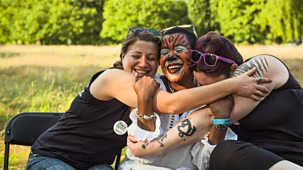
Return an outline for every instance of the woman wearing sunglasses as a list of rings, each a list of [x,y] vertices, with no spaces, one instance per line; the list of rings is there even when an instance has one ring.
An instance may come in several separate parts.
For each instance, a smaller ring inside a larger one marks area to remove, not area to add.
[[[209,104],[208,104],[214,116],[210,119],[212,125],[208,139],[208,143],[203,140],[194,146],[191,155],[196,159],[192,160],[199,169],[204,169],[208,167],[209,157],[203,152],[207,151],[210,154],[215,147],[210,160],[210,168],[215,170],[219,169],[284,169],[302,169],[297,164],[302,166],[303,148],[303,130],[301,127],[303,116],[301,113],[303,108],[303,94],[302,89],[283,63],[278,59],[269,55],[262,55],[256,56],[243,63],[243,58],[232,43],[227,39],[211,31],[197,40],[196,49],[192,51],[191,59],[193,64],[194,75],[198,83],[203,86],[218,82],[239,75],[256,66],[257,72],[253,75],[260,81],[262,81],[262,75],[273,79],[272,83],[265,85],[272,90],[269,95],[260,99],[263,101],[256,101],[235,95],[226,97]],[[199,141],[199,137],[196,133],[191,136],[187,136],[186,141],[178,135],[180,126],[175,126],[156,141],[149,142],[147,148],[145,142],[128,143],[128,147],[132,150],[134,155],[139,157],[154,156],[160,156],[174,149]],[[232,141],[223,141],[226,133],[230,124],[239,121],[238,125],[232,125],[231,129],[235,131],[239,135],[239,139],[248,142]],[[198,127],[205,122],[196,122],[192,121],[192,127]],[[192,113],[191,120],[199,120],[199,114]],[[201,146],[209,148],[210,149],[202,151]]]
[[[128,131],[129,138],[134,143],[138,140],[145,141],[142,145],[145,149],[149,148],[149,141],[155,140],[159,147],[164,148],[166,147],[162,145],[170,135],[167,131],[172,131],[177,133],[179,138],[183,140],[180,143],[188,142],[196,138],[189,138],[193,135],[197,136],[197,141],[209,131],[209,118],[211,115],[209,109],[205,108],[202,109],[198,108],[183,113],[173,114],[167,114],[163,113],[153,114],[149,103],[140,102],[147,107],[142,110],[142,105],[138,104],[138,110],[134,110],[130,116],[133,122]],[[167,30],[163,35],[160,56],[160,63],[162,71],[164,75],[161,76],[160,87],[171,93],[173,93],[187,89],[192,88],[196,86],[191,68],[191,51],[194,47],[197,38],[193,32],[182,27],[177,26]],[[159,157],[155,156],[145,157],[142,159],[132,156],[129,151],[139,152],[140,149],[132,149],[130,144],[127,154],[128,158],[120,166],[121,169],[160,169],[168,168],[175,169],[194,169],[196,168],[192,161],[190,154],[193,144],[184,145],[183,146],[166,152],[159,151],[157,154],[164,153]],[[139,96],[146,95],[152,85],[145,85],[134,89],[139,89]],[[197,124],[198,121],[200,126],[192,126],[193,124]],[[141,115],[145,112],[146,117],[136,115]],[[159,139],[156,139],[159,135],[164,136]],[[193,119],[191,119],[195,115],[199,116]],[[136,124],[142,127],[142,131]],[[207,92],[211,94],[216,92]],[[212,108],[215,105],[211,104]],[[151,128],[148,127],[152,124]],[[199,109],[199,111],[194,112]]]
[[[303,91],[300,85],[295,79],[286,66],[282,61],[275,57],[270,55],[257,55],[244,62],[242,57],[235,47],[232,42],[214,32],[210,32],[197,40],[196,49],[192,51],[192,60],[194,64],[194,74],[196,79],[199,84],[204,85],[210,84],[232,77],[238,76],[255,66],[257,70],[253,77],[260,77],[262,76],[271,78],[273,82],[265,85],[271,92],[259,101],[254,101],[250,99],[234,95],[233,94],[234,104],[231,114],[221,115],[221,118],[230,119],[231,123],[239,122],[229,127],[238,135],[238,141],[226,141],[218,145],[213,152],[210,161],[210,169],[218,170],[223,169],[282,169],[303,169],[297,165],[303,166],[303,129],[301,125],[303,121]],[[216,112],[224,112],[225,104],[229,102],[226,100]],[[229,123],[221,123],[227,127]]]
[[[110,169],[116,155],[126,144],[126,131],[127,127],[130,123],[129,116],[130,110],[137,105],[137,96],[133,88],[132,81],[135,74],[139,78],[146,76],[153,77],[157,71],[159,60],[159,55],[160,41],[158,37],[161,32],[156,30],[136,27],[132,27],[122,45],[120,57],[120,61],[114,64],[113,68],[107,69],[99,72],[94,75],[88,85],[73,101],[69,109],[56,124],[39,137],[31,149],[27,169],[39,169],[43,168],[66,169]],[[215,100],[231,93],[235,93],[258,100],[258,93],[266,94],[267,90],[264,86],[256,85],[256,79],[244,75],[229,81],[201,88],[197,88],[187,92],[182,92],[171,94],[157,89],[154,99],[154,109],[161,112],[170,113],[182,112],[196,107],[208,102]],[[205,95],[208,91],[217,89],[217,94]],[[229,85],[231,88],[222,88]],[[245,90],[249,87],[249,91]]]
[[[162,44],[160,54],[160,63],[163,74],[160,77],[160,88],[171,93],[195,87],[196,85],[191,69],[190,55],[190,51],[194,48],[197,37],[192,31],[179,26],[166,29],[162,39]],[[134,139],[148,142],[156,138],[170,129],[181,121],[183,121],[184,126],[181,128],[187,131],[180,130],[180,136],[189,136],[194,133],[202,133],[201,135],[207,133],[209,126],[206,122],[204,126],[192,128],[190,125],[192,120],[185,118],[190,116],[192,112],[196,109],[182,113],[170,114],[161,113],[153,114],[153,110],[150,107],[151,104],[142,102],[140,105],[138,102],[138,110],[135,109],[130,116],[133,122],[128,131],[129,138],[134,138]],[[169,152],[159,158],[157,157],[151,157],[140,158],[132,156],[129,149],[127,151],[127,159],[120,165],[120,169],[164,169],[168,168],[175,169],[179,168],[188,169],[195,169],[190,154],[192,144]],[[146,84],[140,87],[140,80],[135,84],[135,88],[139,96],[145,95],[149,98],[146,94],[152,86]],[[200,121],[208,121],[210,113],[206,113],[201,116]],[[155,117],[157,118],[145,117],[147,118],[135,116],[141,113],[144,113]],[[150,128],[149,124],[155,125]],[[146,142],[146,147],[149,147]],[[141,89],[148,88],[145,90]]]

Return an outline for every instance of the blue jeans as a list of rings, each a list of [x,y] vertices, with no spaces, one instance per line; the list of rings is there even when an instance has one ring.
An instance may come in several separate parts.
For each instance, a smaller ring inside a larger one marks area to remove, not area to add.
[[[60,160],[55,158],[50,157],[42,156],[38,154],[30,153],[29,158],[27,165],[26,170],[76,170],[75,168]],[[102,164],[94,166],[93,166],[87,169],[88,170],[113,170],[113,169],[110,165],[106,164]]]

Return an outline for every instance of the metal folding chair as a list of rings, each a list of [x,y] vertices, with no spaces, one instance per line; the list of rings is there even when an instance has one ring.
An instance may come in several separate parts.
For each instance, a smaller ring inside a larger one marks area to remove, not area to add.
[[[12,144],[16,145],[31,146],[39,136],[49,128],[54,125],[57,121],[63,114],[64,113],[54,112],[24,112],[19,114],[18,114],[11,118],[7,124],[6,126],[5,133],[5,141],[4,164],[4,170],[8,170],[9,163],[9,159],[10,145]],[[115,165],[114,166],[115,170],[118,169],[119,164],[120,162],[121,152],[119,152],[116,157]]]
[[[63,113],[49,112],[25,112],[18,114],[11,118],[6,126],[5,133],[5,141],[4,164],[4,170],[8,170],[9,162],[9,158],[10,146],[11,144],[27,146],[31,146],[40,135],[50,127],[56,123],[58,119],[62,116]]]

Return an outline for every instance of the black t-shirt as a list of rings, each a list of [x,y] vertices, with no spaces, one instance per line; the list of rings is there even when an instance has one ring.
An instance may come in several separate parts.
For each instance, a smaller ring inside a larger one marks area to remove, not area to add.
[[[103,163],[112,164],[116,155],[122,148],[126,146],[126,142],[127,134],[119,135],[114,132],[113,127],[116,122],[121,120],[130,125],[131,122],[129,118],[130,108],[126,105],[115,99],[104,101],[99,100],[93,97],[89,91],[89,85],[104,71],[100,71],[94,75],[90,83],[73,101],[69,109],[55,125],[49,129],[38,138],[32,147],[32,152],[40,155],[58,158],[64,161],[77,169],[86,169],[94,165]]]
[[[285,85],[272,91],[254,110],[245,117],[239,121],[240,125],[232,125],[231,127],[234,132],[237,133],[239,140],[249,142],[274,153],[286,159],[302,166],[303,164],[303,91],[299,83],[295,79],[289,71],[289,78]]]

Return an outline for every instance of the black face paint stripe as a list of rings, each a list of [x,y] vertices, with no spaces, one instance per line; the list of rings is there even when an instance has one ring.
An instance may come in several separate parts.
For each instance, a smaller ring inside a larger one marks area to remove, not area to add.
[[[162,43],[162,47],[168,47],[169,44],[168,39],[163,39]]]
[[[189,44],[187,43],[186,42],[186,38],[183,36],[185,35],[177,34],[174,42],[175,46],[178,46],[179,44],[183,46],[187,46]],[[177,45],[177,41],[181,41],[178,43]]]
[[[169,42],[173,42],[174,44],[175,39],[174,41],[174,36],[170,35],[172,36],[169,36],[168,40]]]

